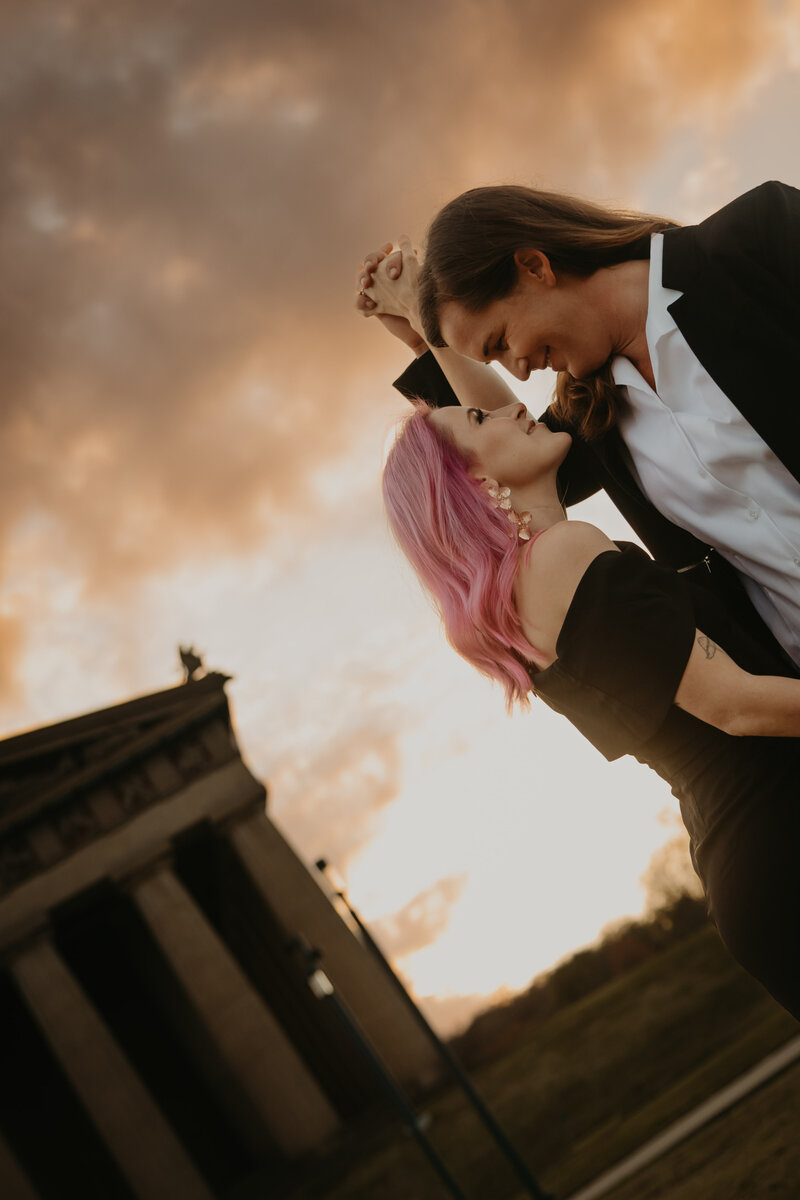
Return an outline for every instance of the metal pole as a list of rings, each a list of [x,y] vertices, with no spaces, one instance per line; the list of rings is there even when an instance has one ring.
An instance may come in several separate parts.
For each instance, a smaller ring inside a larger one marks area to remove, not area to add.
[[[438,1175],[455,1200],[468,1200],[456,1181],[449,1172],[444,1162],[423,1131],[421,1120],[398,1086],[385,1065],[374,1050],[354,1016],[344,1002],[339,999],[329,978],[319,965],[320,952],[309,945],[300,935],[291,943],[290,948],[296,951],[303,957],[307,974],[307,981],[313,994],[332,1009],[362,1055],[379,1079],[384,1089],[400,1113],[405,1127],[415,1139]]]
[[[436,1048],[486,1128],[524,1185],[528,1194],[536,1200],[557,1200],[552,1194],[543,1191],[449,1048],[431,1026],[407,990],[346,895],[345,890],[334,885],[337,897],[342,900],[361,933],[367,946],[380,963],[393,982],[399,993],[416,1020]],[[328,862],[320,858],[315,864],[322,874],[328,869]]]

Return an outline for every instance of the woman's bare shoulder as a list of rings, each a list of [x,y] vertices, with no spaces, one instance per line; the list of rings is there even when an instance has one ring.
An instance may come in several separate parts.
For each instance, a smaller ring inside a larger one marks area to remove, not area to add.
[[[618,549],[614,542],[596,526],[582,521],[562,521],[544,532],[536,541],[529,554],[523,558],[527,569],[534,563],[538,563],[540,569],[545,564],[552,569],[585,568],[598,554]]]

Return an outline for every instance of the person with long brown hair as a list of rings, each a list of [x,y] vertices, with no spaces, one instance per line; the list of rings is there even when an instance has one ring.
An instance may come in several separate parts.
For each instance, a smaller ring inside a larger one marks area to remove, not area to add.
[[[532,695],[566,717],[610,761],[629,754],[658,772],[671,786],[690,836],[692,860],[705,888],[710,913],[729,951],[796,1017],[800,1020],[800,875],[796,869],[800,840],[797,780],[800,769],[800,679],[779,649],[771,651],[737,625],[727,607],[684,574],[653,561],[639,546],[611,540],[589,523],[567,520],[559,489],[559,470],[571,450],[571,436],[534,420],[519,400],[489,409],[473,403],[435,408],[418,401],[389,452],[383,476],[384,500],[393,534],[437,606],[449,641],[477,669],[503,685],[508,705],[528,705]],[[381,308],[395,307],[384,267],[373,271],[370,293]]]
[[[387,247],[366,259],[359,272],[361,312],[403,322],[392,328],[421,355],[395,384],[402,391],[441,404],[457,403],[454,389],[488,409],[509,403],[510,390],[482,365],[495,360],[520,380],[547,366],[557,372],[556,400],[544,418],[552,429],[570,432],[574,444],[559,474],[567,506],[603,488],[657,560],[700,577],[768,645],[774,637],[793,663],[800,664],[800,418],[792,369],[800,356],[800,192],[782,183],[767,183],[740,197],[696,226],[681,227],[665,218],[614,210],[575,198],[516,186],[476,188],[456,198],[437,215],[428,232],[410,326],[408,297],[396,314],[369,294],[375,267],[386,256],[399,277],[417,268],[409,243],[403,256]]]

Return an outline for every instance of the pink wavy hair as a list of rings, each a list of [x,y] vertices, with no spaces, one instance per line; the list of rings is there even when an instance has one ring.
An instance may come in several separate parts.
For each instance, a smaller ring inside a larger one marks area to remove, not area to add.
[[[508,709],[516,703],[528,707],[532,683],[524,662],[535,662],[538,655],[523,633],[512,591],[518,564],[518,538],[504,513],[494,507],[480,484],[469,474],[469,461],[446,435],[437,430],[428,419],[434,410],[420,401],[403,425],[387,457],[383,475],[383,497],[392,532],[439,610],[449,643],[482,673],[503,683]]]

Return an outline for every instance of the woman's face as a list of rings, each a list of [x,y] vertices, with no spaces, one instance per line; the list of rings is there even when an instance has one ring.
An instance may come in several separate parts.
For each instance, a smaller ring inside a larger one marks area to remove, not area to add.
[[[465,356],[483,362],[498,361],[516,378],[524,380],[534,371],[549,367],[556,371],[566,371],[577,379],[598,370],[614,352],[609,316],[597,309],[585,278],[563,275],[556,278],[545,256],[531,250],[519,255],[517,285],[509,296],[492,302],[478,313],[469,312],[459,301],[449,301],[442,305],[439,324],[442,335],[448,346]]]
[[[534,421],[522,403],[518,402],[493,411],[453,406],[437,409],[429,418],[436,427],[448,434],[458,448],[470,461],[472,473],[478,477],[487,477],[513,489],[523,488],[540,479],[550,477],[554,480],[558,467],[564,459],[571,443],[570,434],[552,432],[545,424]]]

